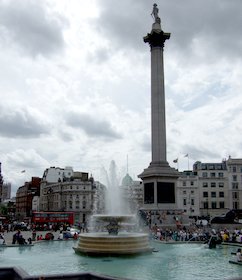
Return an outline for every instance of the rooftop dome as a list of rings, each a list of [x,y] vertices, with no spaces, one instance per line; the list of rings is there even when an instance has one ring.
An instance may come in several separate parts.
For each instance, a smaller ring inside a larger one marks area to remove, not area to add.
[[[133,184],[133,180],[129,174],[127,173],[123,179],[122,180],[122,186],[129,186]]]

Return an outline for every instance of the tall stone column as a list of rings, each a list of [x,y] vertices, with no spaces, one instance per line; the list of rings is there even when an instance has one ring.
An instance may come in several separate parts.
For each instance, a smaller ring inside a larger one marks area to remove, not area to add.
[[[149,167],[145,169],[139,176],[143,181],[144,187],[144,204],[147,209],[176,209],[176,184],[179,174],[175,169],[170,167],[167,161],[166,134],[166,124],[165,101],[164,70],[163,54],[165,41],[170,38],[170,33],[166,33],[161,29],[160,20],[158,16],[158,9],[155,3],[152,13],[154,17],[155,21],[152,25],[152,30],[144,38],[144,42],[150,44],[151,58],[151,140],[152,158]]]
[[[161,23],[157,22],[153,24],[151,33],[144,37],[144,42],[149,43],[151,52],[151,122],[152,156],[152,165],[168,165],[166,157],[166,130],[165,107],[165,98],[164,75],[163,51],[165,39],[166,40],[170,38],[170,33],[164,33],[161,29],[160,24]]]

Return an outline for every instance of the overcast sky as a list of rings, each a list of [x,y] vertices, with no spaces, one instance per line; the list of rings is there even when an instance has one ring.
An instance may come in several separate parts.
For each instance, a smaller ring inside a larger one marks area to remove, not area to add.
[[[151,29],[153,21],[151,14],[153,1],[143,0],[91,0],[87,1],[73,0],[24,0],[18,1],[0,0],[0,143],[0,159],[5,182],[12,182],[12,194],[15,194],[17,188],[34,176],[42,176],[45,169],[51,166],[61,167],[72,166],[74,170],[92,173],[95,180],[101,180],[103,167],[107,170],[112,159],[116,162],[120,179],[126,174],[128,157],[128,172],[135,179],[151,162],[150,93],[150,50],[148,45],[143,42],[143,38]],[[161,0],[157,2],[163,31],[171,33],[170,40],[166,41],[164,50],[165,72],[167,139],[167,157],[171,166],[177,167],[173,160],[178,158],[179,170],[190,169],[195,161],[212,162],[219,162],[230,155],[234,158],[242,157],[242,100],[241,96],[242,88],[242,0]],[[188,153],[190,159],[184,157]]]

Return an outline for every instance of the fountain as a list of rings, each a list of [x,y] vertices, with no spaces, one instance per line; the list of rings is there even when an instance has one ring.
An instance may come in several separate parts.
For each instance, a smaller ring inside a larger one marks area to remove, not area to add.
[[[136,215],[130,214],[127,205],[125,207],[120,191],[116,174],[116,167],[113,160],[110,165],[110,173],[106,198],[107,209],[105,214],[96,214],[92,216],[92,223],[94,230],[93,232],[85,233],[80,234],[78,245],[72,249],[77,253],[92,255],[132,255],[152,252],[149,242],[148,234],[143,233],[141,232],[133,231],[137,223]]]

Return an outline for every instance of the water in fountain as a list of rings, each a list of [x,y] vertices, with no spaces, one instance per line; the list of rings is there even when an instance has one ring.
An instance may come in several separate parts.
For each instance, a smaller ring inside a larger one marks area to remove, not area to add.
[[[149,244],[149,240],[148,235],[143,233],[129,232],[134,223],[135,215],[131,215],[129,209],[122,198],[123,196],[120,188],[118,182],[116,170],[116,165],[113,160],[110,165],[110,175],[107,179],[106,208],[104,214],[97,214],[93,215],[93,219],[101,231],[97,230],[97,227],[93,226],[93,228],[97,231],[88,233],[84,233],[80,235],[78,246],[74,250],[78,253],[93,255],[118,255],[137,254],[151,252],[152,250]],[[126,231],[123,230],[125,227]]]
[[[106,178],[106,182],[107,190],[105,198],[105,213],[109,215],[117,215],[130,214],[129,207],[125,203],[123,199],[122,200],[123,196],[120,186],[119,188],[119,183],[120,181],[117,175],[117,168],[116,164],[114,160],[112,160],[110,164],[109,171],[109,175],[105,169],[103,169],[103,172]]]

